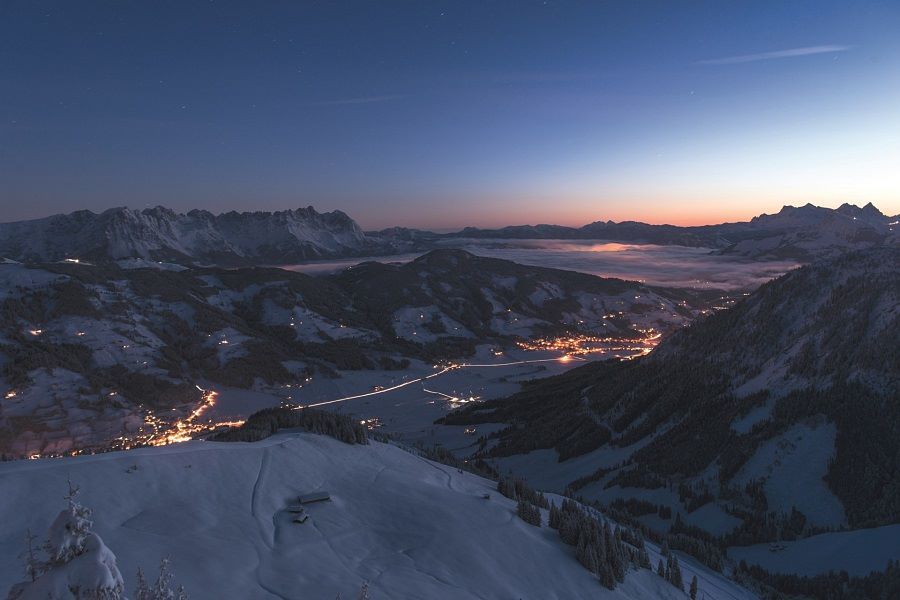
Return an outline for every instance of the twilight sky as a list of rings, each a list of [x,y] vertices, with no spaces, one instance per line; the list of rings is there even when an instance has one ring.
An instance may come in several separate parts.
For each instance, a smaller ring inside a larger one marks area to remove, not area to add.
[[[0,222],[75,210],[162,204],[178,210],[276,210],[312,204],[321,210],[341,208],[369,229],[395,225],[442,228],[547,222],[572,225],[603,219],[693,224],[742,219],[789,204],[873,203],[888,214],[900,213],[900,5],[897,1],[606,2],[413,0],[407,2],[279,1],[81,1],[3,0],[0,4]]]

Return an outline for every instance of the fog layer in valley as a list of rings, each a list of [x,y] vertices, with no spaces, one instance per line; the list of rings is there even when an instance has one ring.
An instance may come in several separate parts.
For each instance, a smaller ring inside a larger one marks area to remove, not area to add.
[[[795,261],[748,261],[729,256],[713,254],[711,249],[670,245],[630,244],[611,243],[597,240],[481,240],[455,239],[442,242],[443,247],[462,248],[477,255],[504,259],[528,265],[571,270],[602,276],[641,281],[651,285],[674,287],[693,287],[729,290],[751,289],[798,266]],[[335,272],[368,260],[403,263],[415,259],[421,253],[411,253],[387,257],[376,257],[314,262],[287,266],[288,269],[313,274]]]

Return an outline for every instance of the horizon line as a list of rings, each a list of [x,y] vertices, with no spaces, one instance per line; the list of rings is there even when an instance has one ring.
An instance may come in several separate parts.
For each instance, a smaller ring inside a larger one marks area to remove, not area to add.
[[[24,223],[57,217],[64,217],[80,212],[87,212],[98,216],[109,211],[126,210],[141,212],[157,209],[163,209],[174,213],[179,216],[184,216],[194,211],[206,212],[216,217],[231,213],[246,214],[262,213],[266,214],[311,209],[318,214],[342,213],[353,221],[365,232],[376,232],[392,228],[407,229],[443,234],[461,232],[466,229],[493,230],[515,227],[540,227],[544,226],[577,229],[596,223],[638,223],[646,225],[662,227],[705,227],[744,222],[748,222],[757,217],[775,214],[786,208],[802,208],[808,206],[821,209],[834,211],[838,209],[807,202],[799,205],[785,204],[777,211],[772,213],[762,212],[742,219],[678,224],[674,222],[656,222],[634,218],[626,218],[618,220],[599,218],[573,225],[542,222],[499,225],[458,225],[446,227],[429,226],[389,225],[385,227],[365,227],[354,217],[345,210],[338,208],[320,211],[311,205],[273,210],[242,210],[232,209],[216,213],[206,208],[193,208],[179,211],[160,204],[138,208],[125,205],[119,205],[96,211],[88,208],[76,209],[66,213],[62,212],[11,221],[0,220],[0,225]],[[889,217],[893,216],[884,213],[871,201],[861,206],[848,202],[843,202],[838,208],[848,206],[861,209],[870,206]]]

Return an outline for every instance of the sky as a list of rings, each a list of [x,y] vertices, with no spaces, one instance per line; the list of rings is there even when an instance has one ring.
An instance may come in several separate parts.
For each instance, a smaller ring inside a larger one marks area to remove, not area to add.
[[[0,4],[0,222],[79,210],[163,205],[178,210],[277,210],[312,205],[321,210],[342,209],[368,229],[397,225],[438,229],[532,223],[575,225],[606,219],[695,224],[740,220],[790,204],[874,203],[888,215],[900,210],[900,3],[828,0],[649,2],[468,1],[342,2],[181,0],[171,2],[3,0]]]

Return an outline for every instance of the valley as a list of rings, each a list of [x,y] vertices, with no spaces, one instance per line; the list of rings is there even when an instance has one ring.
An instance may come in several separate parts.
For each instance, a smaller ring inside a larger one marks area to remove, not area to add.
[[[900,1],[783,0],[778,2],[366,1],[241,2],[237,0],[0,2],[0,600],[900,600]]]
[[[877,249],[820,261],[772,281],[734,305],[675,333],[643,359],[627,362],[596,362],[529,385],[507,399],[463,407],[440,423],[471,427],[499,422],[516,425],[495,431],[471,458],[486,460],[499,471],[516,473],[543,489],[569,493],[611,508],[620,518],[672,536],[710,564],[720,564],[725,555],[778,573],[823,578],[802,585],[828,587],[828,572],[839,564],[850,567],[841,552],[859,553],[862,562],[853,563],[852,574],[861,577],[900,554],[892,533],[899,516],[894,493],[895,439],[888,431],[897,431],[898,349],[900,255],[896,249]]]
[[[809,267],[795,260],[738,258],[706,248],[549,240],[471,239],[438,241],[439,249],[373,260],[348,258],[286,266],[208,266],[133,258],[1,264],[0,363],[4,397],[0,403],[0,450],[6,459],[30,458],[38,464],[127,455],[221,446],[203,440],[242,425],[250,415],[264,409],[323,410],[346,416],[375,439],[455,465],[477,464],[478,474],[518,476],[546,493],[573,496],[656,543],[671,545],[707,582],[707,598],[742,598],[716,577],[729,573],[754,589],[775,576],[823,577],[850,547],[855,553],[871,542],[867,562],[900,555],[889,540],[895,517],[888,494],[851,471],[854,452],[846,437],[874,425],[853,423],[840,408],[848,392],[865,406],[881,406],[897,386],[892,335],[897,323],[896,248],[878,247],[834,257],[827,252]],[[851,349],[825,340],[850,340],[849,331],[865,331]],[[648,582],[621,586],[626,598]],[[806,539],[822,550],[808,557]],[[853,359],[836,370],[837,356]],[[726,340],[752,340],[740,348]],[[851,575],[866,576],[862,562]]]
[[[515,391],[508,385],[495,386],[476,373],[490,367],[495,380],[516,376],[520,366],[534,367],[533,377],[560,371],[585,358],[630,357],[646,354],[662,337],[723,300],[721,292],[658,287],[553,269],[537,269],[502,260],[478,257],[461,250],[437,250],[401,266],[369,262],[332,275],[311,276],[277,268],[138,269],[71,261],[38,265],[0,264],[4,285],[1,349],[5,400],[0,404],[0,453],[14,457],[56,456],[181,441],[242,420],[257,409],[286,402],[302,405],[319,404],[361,394],[374,396],[372,387],[405,386],[442,368],[455,383],[476,372],[466,386],[483,398]],[[408,390],[431,402],[436,396],[417,386]],[[431,413],[423,426],[442,415]]]

